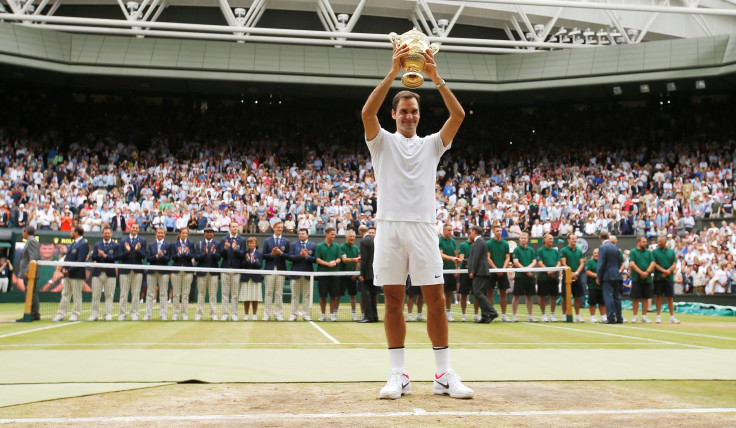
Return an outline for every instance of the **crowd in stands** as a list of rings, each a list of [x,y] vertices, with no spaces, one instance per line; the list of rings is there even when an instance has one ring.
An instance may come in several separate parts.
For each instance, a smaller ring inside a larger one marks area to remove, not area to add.
[[[270,218],[281,217],[287,234],[306,227],[314,236],[333,226],[339,235],[375,222],[377,188],[359,117],[362,100],[309,100],[268,98],[255,102],[96,95],[4,88],[0,110],[0,227],[33,226],[40,230],[69,230],[78,223],[85,231],[99,232],[106,223],[119,233],[138,223],[141,231],[190,229],[201,232],[208,224],[224,232],[234,220],[244,233],[270,233]],[[528,231],[533,238],[544,234],[594,236],[602,230],[618,235],[669,236],[687,276],[682,289],[727,290],[736,282],[736,226],[718,220],[734,216],[734,149],[736,145],[736,104],[731,97],[661,102],[542,105],[532,108],[465,105],[467,118],[451,149],[443,157],[437,172],[437,229],[450,222],[455,236],[467,236],[470,225],[481,225],[489,237],[491,224],[500,222],[508,239]],[[419,135],[437,131],[428,127],[441,122],[445,112],[424,104]],[[712,219],[714,226],[695,231],[696,219]],[[382,125],[391,130],[390,106],[385,106]]]

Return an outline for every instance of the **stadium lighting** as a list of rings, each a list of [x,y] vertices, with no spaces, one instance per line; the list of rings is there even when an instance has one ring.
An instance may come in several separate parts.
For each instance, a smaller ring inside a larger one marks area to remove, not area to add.
[[[706,84],[704,80],[697,80],[695,83],[695,88],[699,90],[706,89]]]
[[[650,88],[648,84],[641,84],[640,87],[640,93],[644,94],[650,92]]]
[[[583,36],[587,37],[591,37],[595,35],[595,33],[589,28],[587,28],[583,34]]]
[[[137,11],[139,7],[139,5],[137,2],[133,1],[130,1],[126,3],[126,6],[129,11],[131,14]]]
[[[535,25],[534,26],[534,31],[536,32],[537,36],[541,36],[543,34],[545,27],[543,24],[537,24]]]
[[[572,39],[568,36],[566,35],[559,41],[562,43],[570,43]]]
[[[563,27],[560,27],[556,33],[555,32],[555,36],[559,36],[562,35],[567,34],[567,30]]]
[[[614,86],[612,89],[613,95],[616,96],[622,95],[622,88],[619,86]]]
[[[631,28],[633,29],[628,29],[626,32],[629,38],[632,42],[636,40],[639,33],[640,32],[636,29],[635,29]]]
[[[552,43],[556,43],[558,41],[557,37],[553,35],[554,36],[551,36],[548,40],[548,42]]]
[[[569,33],[570,36],[576,36],[582,33],[581,32],[577,27],[574,27]]]
[[[673,82],[668,82],[666,86],[666,88],[668,92],[672,92],[676,91],[676,84]]]

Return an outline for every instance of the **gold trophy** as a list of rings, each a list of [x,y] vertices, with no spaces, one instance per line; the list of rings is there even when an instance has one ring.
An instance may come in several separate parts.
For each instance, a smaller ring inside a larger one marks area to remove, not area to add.
[[[397,35],[395,32],[389,33],[389,38],[395,47],[397,48],[405,44],[409,47],[409,55],[403,59],[401,63],[406,72],[401,79],[402,84],[408,88],[418,88],[423,84],[424,80],[420,73],[423,69],[426,61],[424,55],[426,50],[430,49],[433,55],[439,51],[439,46],[435,44],[430,44],[427,36],[415,28],[401,35]]]

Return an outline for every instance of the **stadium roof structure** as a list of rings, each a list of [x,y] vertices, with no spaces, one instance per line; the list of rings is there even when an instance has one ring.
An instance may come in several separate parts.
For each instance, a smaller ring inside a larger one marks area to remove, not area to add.
[[[4,0],[2,19],[26,25],[79,33],[242,41],[305,45],[387,48],[386,32],[376,31],[377,24],[357,25],[367,18],[389,20],[404,19],[429,35],[448,52],[501,53],[533,52],[540,49],[568,49],[606,45],[709,36],[736,33],[736,0],[623,1],[619,2],[562,0],[232,0],[143,0],[137,1],[109,0]],[[217,9],[222,16],[205,23],[194,8]],[[296,19],[288,16],[289,11],[313,15],[313,19]],[[270,19],[265,25],[258,25],[267,13]],[[316,19],[322,28],[314,29]],[[110,13],[109,6],[113,6],[117,13]],[[454,32],[455,27],[466,27]]]
[[[0,64],[34,68],[60,69],[50,64],[62,65],[68,73],[129,76],[142,73],[151,76],[165,69],[170,77],[257,82],[278,81],[301,84],[373,85],[385,67],[381,53],[390,49],[388,32],[403,32],[414,26],[430,36],[431,41],[439,44],[454,68],[452,77],[465,89],[491,92],[536,87],[541,80],[554,87],[641,82],[643,77],[650,81],[716,76],[732,85],[736,52],[736,0],[620,0],[616,2],[565,0],[135,0],[0,0]],[[309,65],[310,58],[328,68]],[[579,79],[609,76],[592,82]]]

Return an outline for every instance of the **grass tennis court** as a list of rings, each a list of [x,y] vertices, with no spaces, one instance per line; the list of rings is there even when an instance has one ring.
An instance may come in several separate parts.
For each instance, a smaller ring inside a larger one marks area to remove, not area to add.
[[[407,366],[414,383],[413,394],[391,403],[375,399],[384,381],[387,364],[383,324],[280,322],[152,322],[11,323],[22,311],[22,304],[2,304],[0,312],[0,353],[3,363],[0,387],[0,424],[55,426],[72,423],[90,426],[132,424],[145,426],[198,425],[320,426],[327,425],[383,426],[398,423],[409,426],[528,425],[534,424],[583,426],[607,423],[646,425],[732,425],[736,414],[736,318],[678,314],[682,324],[627,324],[615,326],[575,323],[493,323],[489,325],[455,322],[450,325],[453,367],[476,392],[475,400],[465,401],[432,396],[430,379],[434,368],[425,322],[407,324]]]

